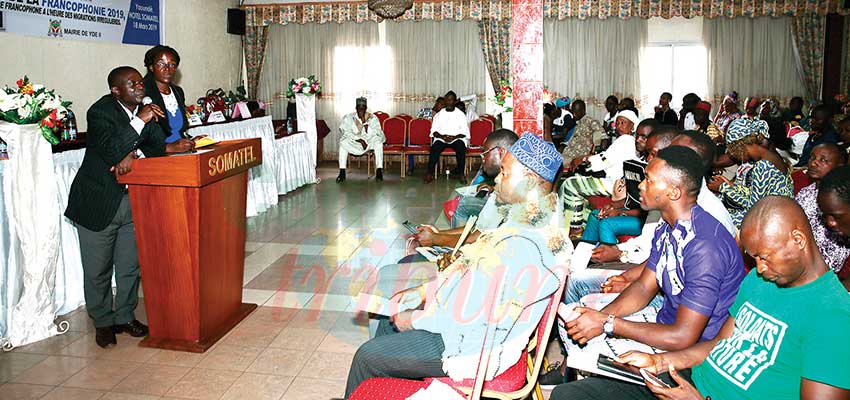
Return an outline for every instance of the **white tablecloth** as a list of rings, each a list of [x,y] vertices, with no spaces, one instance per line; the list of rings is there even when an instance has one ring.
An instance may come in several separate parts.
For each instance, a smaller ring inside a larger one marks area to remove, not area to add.
[[[253,216],[263,212],[271,206],[277,203],[277,197],[303,185],[315,182],[315,169],[310,165],[312,161],[309,157],[309,143],[304,135],[299,134],[275,141],[271,116],[220,124],[204,126],[191,129],[189,133],[194,136],[203,134],[217,140],[226,140],[256,138],[261,138],[263,153],[262,165],[250,169],[247,199],[247,216]]]

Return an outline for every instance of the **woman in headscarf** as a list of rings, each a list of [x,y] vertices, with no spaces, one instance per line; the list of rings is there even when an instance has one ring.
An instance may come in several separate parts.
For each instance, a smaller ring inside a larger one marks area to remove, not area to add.
[[[777,150],[788,151],[791,146],[791,140],[787,136],[787,128],[777,101],[773,99],[766,99],[759,108],[758,119],[766,122],[768,126],[769,137],[768,139],[774,146]]]
[[[791,176],[791,168],[776,151],[772,149],[767,140],[767,125],[761,121],[754,121],[743,118],[738,118],[731,122],[726,133],[727,152],[736,163],[752,162],[753,166],[749,173],[750,177],[749,183],[735,181],[734,184],[723,176],[716,176],[707,184],[710,189],[721,194],[723,199],[726,203],[734,223],[739,228],[748,210],[759,200],[767,196],[776,195],[792,197],[794,188]]]
[[[720,110],[714,117],[713,122],[721,131],[726,132],[731,122],[743,116],[743,114],[738,108],[738,93],[734,91],[725,96],[721,105]]]

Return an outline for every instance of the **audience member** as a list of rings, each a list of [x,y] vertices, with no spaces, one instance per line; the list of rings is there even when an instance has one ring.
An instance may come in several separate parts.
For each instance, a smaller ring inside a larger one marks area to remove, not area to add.
[[[738,110],[738,93],[734,91],[726,95],[723,100],[719,111],[715,116],[712,121],[722,132],[726,132],[731,122],[738,118],[742,117],[743,114]]]
[[[603,150],[610,143],[610,139],[617,137],[615,122],[618,110],[619,101],[617,97],[613,95],[611,95],[606,98],[604,105],[607,111],[602,123],[604,129],[608,137],[603,139]]]
[[[850,328],[850,299],[821,257],[804,213],[791,199],[772,196],[759,201],[745,218],[741,236],[744,249],[756,258],[756,266],[742,282],[737,298],[729,311],[730,316],[716,337],[683,350],[659,354],[627,353],[619,357],[625,362],[657,374],[669,372],[677,387],[666,388],[648,383],[644,386],[608,381],[604,386],[598,384],[599,378],[589,378],[575,384],[576,388],[568,393],[582,399],[606,399],[614,397],[628,399],[699,399],[705,398],[755,400],[768,399],[803,399],[834,400],[850,398],[850,374],[846,373],[850,363],[850,347],[843,345],[846,333]],[[550,397],[554,400],[566,399],[567,392],[556,391]]]
[[[534,221],[548,219],[557,209],[557,196],[552,191],[553,182],[560,167],[560,155],[552,145],[527,132],[510,148],[503,161],[496,187],[497,205],[506,222],[497,229],[482,234],[475,243],[462,246],[459,253],[430,285],[422,297],[420,288],[402,292],[392,298],[400,304],[409,296],[423,300],[419,308],[406,310],[381,323],[377,336],[360,346],[353,358],[346,388],[347,398],[360,383],[372,377],[394,377],[416,379],[432,376],[448,376],[456,380],[474,378],[481,348],[493,349],[486,376],[491,378],[512,366],[519,357],[548,305],[544,299],[557,289],[558,279],[555,269],[565,267],[572,245],[558,230],[534,228]],[[480,311],[495,299],[506,308],[495,319]],[[487,324],[496,324],[496,335],[484,337]],[[493,287],[502,287],[502,293],[495,292]],[[503,281],[519,284],[498,285]],[[462,321],[457,318],[462,315],[469,319]]]
[[[654,119],[660,123],[659,124],[676,126],[678,123],[678,116],[675,111],[671,109],[669,104],[672,99],[672,94],[665,92],[660,96],[659,103],[654,109],[655,113]]]
[[[433,139],[430,149],[427,174],[424,182],[429,183],[433,181],[435,171],[440,155],[447,147],[454,150],[457,166],[453,172],[454,176],[462,179],[464,171],[466,150],[470,136],[466,114],[456,107],[457,103],[457,96],[452,90],[444,96],[445,108],[435,115],[433,121],[430,134]]]
[[[569,97],[561,97],[555,101],[555,105],[558,109],[556,118],[552,122],[553,126],[552,133],[552,141],[556,146],[556,148],[562,148],[563,143],[569,140],[574,131],[576,124],[574,116],[570,110],[571,100]]]
[[[692,113],[697,104],[701,101],[700,97],[693,93],[689,93],[682,97],[682,109],[680,113],[680,117],[678,127],[681,130],[697,130],[697,126],[694,120],[694,116]],[[709,113],[710,111],[710,103],[709,105]]]
[[[850,237],[850,166],[843,166],[834,169],[822,179],[818,187],[818,205],[821,212],[824,225],[829,229],[842,235],[846,238]],[[846,264],[838,274],[849,291],[850,289],[850,268]]]
[[[693,129],[703,133],[710,137],[716,143],[724,143],[724,133],[715,124],[710,121],[709,117],[711,110],[711,104],[705,101],[699,101],[694,107],[692,112],[695,128]]]
[[[752,162],[754,167],[749,171],[750,179],[750,184],[737,181],[733,184],[729,179],[721,175],[716,176],[708,185],[710,189],[721,194],[727,204],[734,223],[739,227],[747,211],[760,199],[772,195],[777,195],[789,197],[793,197],[793,183],[791,179],[791,169],[781,157],[767,145],[766,138],[767,130],[765,124],[756,124],[749,120],[741,118],[733,121],[726,133],[726,140],[728,144],[727,152],[737,163]]]
[[[808,162],[812,149],[816,146],[823,143],[838,143],[839,139],[832,122],[832,112],[827,106],[822,104],[811,109],[809,119],[809,134],[802,151],[800,158],[795,166],[800,167],[805,166]]]
[[[850,115],[840,120],[838,124],[838,129],[837,134],[839,138],[839,144],[842,149],[846,152],[850,149]]]
[[[720,223],[696,204],[705,165],[695,151],[682,146],[672,146],[658,152],[657,157],[647,166],[645,179],[640,186],[642,208],[649,210],[660,210],[663,219],[656,231],[650,257],[638,279],[630,285],[612,302],[600,311],[579,307],[575,309],[579,316],[566,324],[567,333],[573,341],[582,344],[601,334],[630,339],[664,350],[680,350],[715,337],[728,316],[728,309],[733,303],[741,281],[745,274],[740,252],[734,239]],[[623,319],[647,306],[659,291],[663,294],[663,303],[654,323],[636,322]],[[579,395],[584,384],[574,382],[558,386],[552,394],[552,399],[584,398]],[[595,386],[605,387],[608,380],[597,380]]]
[[[603,129],[598,121],[586,115],[586,106],[584,101],[579,99],[572,102],[572,113],[576,122],[574,132],[570,138],[565,143],[564,149],[562,151],[563,164],[568,167],[574,159],[586,155],[592,154],[594,146],[600,146],[603,134]]]
[[[635,137],[632,135],[639,121],[634,112],[626,110],[618,113],[616,120],[618,137],[606,151],[597,155],[587,155],[577,158],[572,161],[571,169],[575,170],[581,163],[590,162],[589,170],[596,172],[604,172],[604,177],[600,178],[589,176],[575,175],[566,179],[560,188],[561,198],[565,205],[565,215],[570,224],[571,236],[578,236],[579,231],[583,228],[586,217],[584,213],[587,196],[597,195],[610,196],[613,192],[613,184],[623,176],[623,162],[637,157]]]
[[[639,116],[639,112],[638,112],[633,98],[626,97],[622,99],[618,105],[618,111],[630,110],[634,112],[635,112],[635,114]]]
[[[340,170],[335,182],[339,183],[346,181],[346,171],[348,156],[350,154],[358,156],[364,154],[369,151],[373,151],[375,159],[376,181],[383,181],[383,145],[385,138],[379,119],[372,113],[367,112],[367,99],[359,96],[356,100],[356,111],[344,116],[340,125],[340,135],[338,163]]]
[[[826,263],[837,274],[842,268],[850,253],[850,238],[843,236],[839,233],[828,230],[823,222],[823,217],[817,203],[818,193],[818,187],[821,179],[834,169],[846,165],[848,155],[835,144],[825,143],[814,147],[805,173],[813,183],[801,189],[795,198],[805,212],[809,220],[816,243]]]
[[[423,107],[419,112],[417,118],[430,119],[439,112],[443,108],[444,104],[444,97],[441,96],[436,99],[432,107]]]
[[[786,132],[787,132],[786,126],[781,114],[778,103],[773,99],[766,99],[761,105],[759,111],[759,119],[768,123],[768,139],[776,149],[787,153],[791,148],[792,143]]]
[[[461,232],[455,232],[459,236],[469,217],[479,214],[487,201],[492,201],[496,177],[500,172],[502,160],[510,147],[519,139],[513,131],[506,129],[498,129],[487,136],[483,145],[481,169],[473,182],[476,186],[476,195],[462,197],[452,217],[451,225],[454,229],[460,227]],[[434,228],[428,230],[439,235],[439,231]],[[440,244],[447,246],[455,246],[456,240],[450,244]]]
[[[640,208],[639,184],[644,178],[646,165],[653,159],[659,150],[667,147],[675,135],[671,134],[660,136],[654,134],[654,129],[659,125],[655,119],[646,119],[639,124],[636,133],[637,138],[647,137],[647,139],[638,141],[637,149],[642,159],[625,160],[623,164],[624,175],[615,185],[615,192],[619,192],[616,188],[622,187],[622,197],[614,200],[600,209],[592,211],[587,221],[587,225],[582,235],[581,240],[589,243],[614,245],[618,243],[617,235],[639,235],[646,217],[646,212]]]
[[[744,102],[745,106],[744,110],[744,114],[742,117],[750,119],[754,119],[758,118],[759,114],[759,110],[761,103],[760,99],[757,97],[747,97]]]
[[[802,98],[797,96],[790,99],[788,105],[788,109],[783,111],[783,117],[785,121],[792,125],[803,125],[803,122],[805,115],[803,111],[804,102]]]

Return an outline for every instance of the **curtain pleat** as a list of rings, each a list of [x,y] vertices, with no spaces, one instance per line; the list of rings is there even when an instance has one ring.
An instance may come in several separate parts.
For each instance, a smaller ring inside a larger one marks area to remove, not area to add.
[[[500,87],[499,82],[503,80],[507,81],[511,81],[511,18],[506,19],[486,19],[478,22],[479,33],[479,37],[485,61],[491,82],[494,88]]]
[[[245,57],[247,77],[247,89],[248,97],[256,100],[258,92],[260,79],[262,72],[268,38],[268,26],[246,26],[246,32],[243,37],[243,41],[245,52]]]
[[[581,20],[573,18],[562,20],[548,19],[544,21],[544,80],[549,86],[550,91],[565,96],[580,98],[586,102],[587,112],[592,118],[600,119],[605,115],[604,102],[607,96],[614,94],[621,98],[625,96],[632,97],[637,101],[640,96],[640,68],[641,48],[647,44],[647,20],[635,18],[629,20],[613,19],[594,19]]]
[[[741,100],[749,96],[778,98],[783,105],[792,97],[797,96],[812,98],[804,86],[802,76],[796,67],[794,45],[791,30],[793,18],[787,17],[780,18],[760,17],[758,18],[718,18],[704,21],[704,40],[708,55],[708,100],[714,104],[713,110],[717,110],[724,95],[734,90],[738,92]]]
[[[822,94],[826,21],[826,16],[811,14],[794,18],[792,22],[792,34],[797,68],[801,76],[809,98],[820,100]]]

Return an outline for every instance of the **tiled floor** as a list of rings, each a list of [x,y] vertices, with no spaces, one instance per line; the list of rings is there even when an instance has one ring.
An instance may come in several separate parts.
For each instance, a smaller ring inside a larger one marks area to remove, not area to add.
[[[137,347],[138,339],[119,334],[117,346],[104,351],[95,345],[92,326],[83,309],[64,317],[71,321],[70,332],[0,355],[0,399],[144,399],[167,398],[211,399],[324,399],[341,396],[353,352],[367,339],[366,322],[356,317],[350,306],[350,296],[358,292],[370,267],[393,262],[402,256],[407,233],[400,222],[434,223],[456,182],[443,179],[429,185],[422,184],[420,176],[402,180],[389,171],[383,184],[365,178],[364,169],[351,168],[345,184],[334,183],[337,171],[332,165],[320,168],[321,182],[281,197],[277,206],[261,215],[248,220],[243,299],[261,306],[204,355]],[[143,298],[136,315],[144,321]]]

